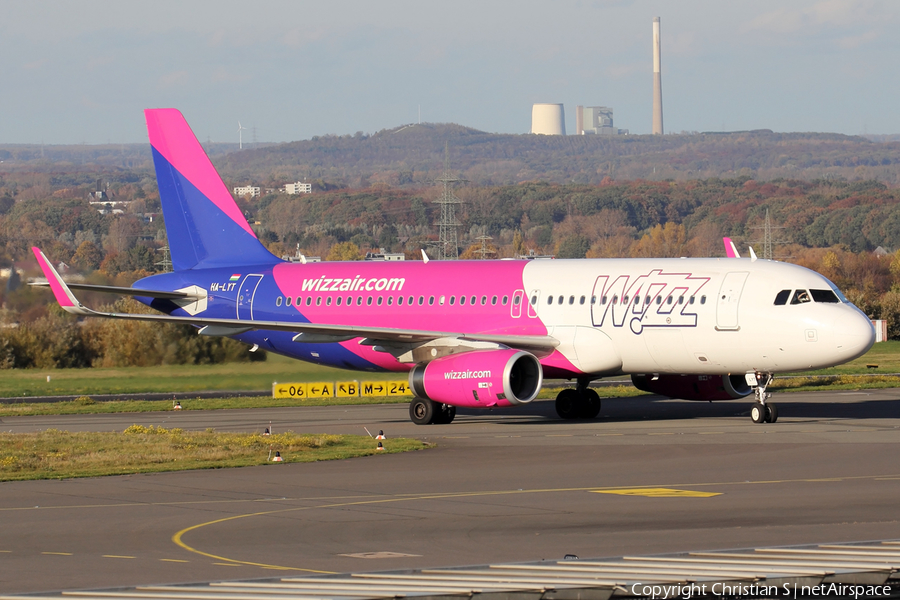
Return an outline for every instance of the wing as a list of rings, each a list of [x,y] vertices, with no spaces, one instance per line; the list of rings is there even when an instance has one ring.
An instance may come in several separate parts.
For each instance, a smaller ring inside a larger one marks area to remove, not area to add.
[[[551,336],[482,334],[469,332],[436,331],[329,324],[300,323],[285,321],[246,320],[158,314],[140,314],[97,311],[87,307],[77,300],[71,290],[74,286],[67,285],[40,249],[32,249],[57,301],[64,310],[75,315],[158,322],[179,323],[199,326],[201,335],[235,335],[254,330],[267,330],[295,332],[294,341],[302,343],[318,343],[341,342],[363,337],[360,343],[367,345],[392,344],[417,344],[439,339],[453,339],[500,344],[515,348],[543,351],[551,351],[559,345],[559,341]],[[91,289],[146,297],[171,298],[173,293],[178,298],[191,298],[190,294],[101,286],[84,287],[80,284],[80,289]]]

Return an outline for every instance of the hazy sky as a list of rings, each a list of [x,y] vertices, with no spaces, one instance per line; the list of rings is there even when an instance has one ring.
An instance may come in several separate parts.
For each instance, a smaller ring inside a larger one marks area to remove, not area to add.
[[[258,141],[292,141],[324,134],[369,133],[419,120],[430,122],[453,122],[492,132],[528,133],[533,102],[565,103],[567,130],[573,131],[575,104],[613,106],[616,126],[638,133],[651,132],[652,18],[662,17],[664,119],[666,132],[769,128],[778,131],[823,131],[847,133],[900,133],[900,47],[895,34],[900,18],[900,3],[895,0],[761,0],[730,2],[719,0],[553,0],[456,0],[448,3],[423,0],[267,0],[260,2],[228,0],[0,0],[0,143],[113,143],[146,141],[142,108],[171,106],[181,109],[202,141],[238,141],[238,122],[255,129]]]

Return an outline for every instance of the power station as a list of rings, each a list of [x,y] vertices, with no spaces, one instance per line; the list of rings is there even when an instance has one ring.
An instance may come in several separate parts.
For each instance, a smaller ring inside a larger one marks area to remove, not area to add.
[[[566,135],[564,109],[563,104],[534,104],[532,112],[532,134],[553,135]]]
[[[613,121],[613,109],[609,107],[577,105],[575,109],[575,135],[593,134],[600,135],[627,135],[629,130],[615,128]],[[653,84],[652,135],[664,135],[663,120],[661,69],[661,46],[660,17],[655,17],[653,21],[652,38],[653,60]],[[531,134],[566,135],[564,105],[555,103],[539,103],[533,105]]]

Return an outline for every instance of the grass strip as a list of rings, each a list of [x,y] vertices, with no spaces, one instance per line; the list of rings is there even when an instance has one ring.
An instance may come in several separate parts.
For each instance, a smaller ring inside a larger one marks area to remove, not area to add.
[[[430,445],[417,440],[402,438],[383,440],[384,451],[375,450],[378,442],[368,436],[336,435],[301,435],[288,432],[267,436],[256,433],[221,433],[211,429],[201,432],[194,432],[150,426],[133,425],[121,432],[70,432],[51,429],[35,433],[16,434],[0,433],[0,481],[54,479],[266,465],[277,467],[284,463],[308,462],[344,459],[375,454],[394,453],[423,449]],[[283,462],[271,462],[276,452],[280,452]]]

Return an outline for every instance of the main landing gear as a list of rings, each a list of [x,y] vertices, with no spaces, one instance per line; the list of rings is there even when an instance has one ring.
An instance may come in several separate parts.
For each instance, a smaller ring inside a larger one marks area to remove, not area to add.
[[[599,395],[593,390],[588,387],[589,380],[579,380],[576,389],[564,389],[558,395],[555,403],[557,414],[564,419],[593,419],[599,414],[601,407],[601,401]]]
[[[768,386],[772,381],[774,377],[771,373],[756,373],[747,375],[747,381],[752,385],[756,400],[750,411],[751,418],[754,423],[773,423],[777,422],[778,416],[778,411],[776,405],[766,402],[773,395],[766,391]]]
[[[415,398],[410,402],[409,409],[410,420],[417,425],[434,424],[449,424],[454,420],[456,413],[456,407],[451,405],[435,402],[429,399],[419,398]]]

